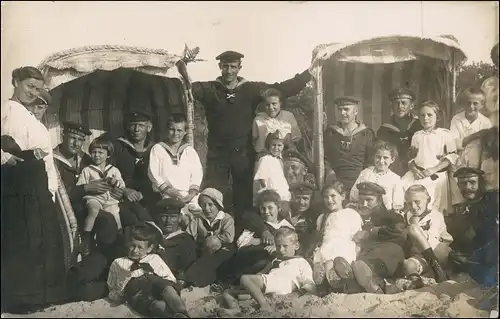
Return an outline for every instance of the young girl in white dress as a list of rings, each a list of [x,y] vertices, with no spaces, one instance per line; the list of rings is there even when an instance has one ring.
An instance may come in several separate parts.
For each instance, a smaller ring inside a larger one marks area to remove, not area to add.
[[[356,258],[356,244],[353,240],[354,234],[361,230],[363,222],[359,214],[354,210],[350,208],[343,208],[343,202],[346,196],[346,192],[341,181],[337,181],[332,184],[325,186],[322,191],[323,198],[326,208],[326,212],[320,215],[317,220],[318,241],[313,256],[314,267],[313,272],[314,281],[318,286],[323,284],[326,279],[331,286],[333,278],[330,274],[334,272],[334,259],[337,257],[343,257],[351,264]]]
[[[449,166],[455,164],[458,158],[455,141],[450,131],[446,129],[435,127],[440,115],[440,108],[434,101],[428,101],[421,104],[418,110],[418,117],[424,129],[416,132],[412,138],[410,154],[416,156],[408,162],[410,170],[402,177],[403,186],[405,190],[417,183],[425,186],[431,197],[431,206],[445,215],[451,212],[451,201],[450,186],[448,176],[448,170]]]

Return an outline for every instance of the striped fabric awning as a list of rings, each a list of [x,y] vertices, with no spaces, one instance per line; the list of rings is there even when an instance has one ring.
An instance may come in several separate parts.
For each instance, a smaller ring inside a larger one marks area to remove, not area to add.
[[[163,123],[172,111],[184,111],[188,116],[188,121],[192,121],[192,106],[189,97],[190,92],[186,82],[187,76],[169,72],[182,57],[161,49],[154,49],[117,45],[99,45],[72,49],[56,53],[43,60],[38,67],[45,75],[47,88],[52,92],[53,100],[46,114],[44,122],[49,128],[54,146],[61,141],[61,122],[69,120],[87,125],[92,133],[90,140],[108,131],[115,136],[123,133],[123,116],[130,108],[147,108],[153,113],[153,137],[158,138],[164,134],[165,129]],[[193,58],[193,62],[204,60]],[[196,48],[195,55],[200,51]],[[188,135],[193,135],[188,130]]]
[[[452,36],[441,36],[426,38],[411,36],[391,36],[381,37],[360,41],[355,41],[344,43],[339,43],[325,44],[317,46],[313,52],[313,60],[311,65],[311,69],[321,65],[325,60],[333,59],[344,62],[375,64],[386,63],[396,63],[416,59],[422,56],[430,57],[439,60],[451,62],[454,67],[465,61],[466,57],[459,45],[457,40]]]
[[[119,69],[112,71],[98,71],[59,86],[51,91],[53,99],[45,115],[44,123],[50,130],[53,147],[61,142],[61,123],[65,121],[73,121],[87,125],[91,129],[92,135],[84,146],[85,151],[91,140],[105,132],[109,132],[113,136],[123,135],[123,116],[132,108],[147,108],[153,115],[153,135],[156,139],[164,136],[166,129],[164,124],[168,116],[174,111],[179,112],[186,111],[186,100],[182,83],[180,79],[153,76],[127,69]]]
[[[410,87],[417,97],[417,103],[427,100],[435,100],[444,110],[446,106],[446,86],[443,74],[447,72],[442,64],[433,59],[422,58],[417,60],[387,64],[373,64],[355,63],[331,61],[324,66],[323,75],[323,105],[329,124],[335,124],[335,109],[333,101],[338,97],[346,95],[358,97],[362,101],[359,110],[358,119],[369,127],[376,131],[385,122],[390,119],[391,113],[390,103],[388,96],[391,90],[398,87]],[[449,113],[442,119],[449,118]]]
[[[401,36],[392,36],[347,43],[336,43],[317,46],[313,54],[313,61],[311,67],[312,74],[316,74],[318,68],[322,67],[323,101],[324,110],[328,117],[328,123],[333,124],[335,120],[335,109],[332,101],[337,97],[344,95],[354,95],[362,100],[359,117],[362,122],[376,131],[384,121],[388,120],[391,114],[387,96],[392,89],[399,87],[409,87],[414,91],[417,97],[417,103],[429,99],[434,100],[446,109],[448,105],[449,90],[451,85],[450,74],[453,68],[463,62],[466,58],[453,36],[444,36],[425,39],[417,37]],[[454,114],[445,114],[443,122],[450,118]]]
[[[39,65],[39,69],[46,75],[48,82],[46,84],[49,90],[54,88],[62,84],[91,73],[98,70],[111,71],[120,68],[127,68],[154,75],[166,76],[168,70],[174,66],[182,57],[161,49],[152,49],[126,46],[116,45],[99,45],[97,46],[90,46],[73,49],[56,53],[47,58]]]

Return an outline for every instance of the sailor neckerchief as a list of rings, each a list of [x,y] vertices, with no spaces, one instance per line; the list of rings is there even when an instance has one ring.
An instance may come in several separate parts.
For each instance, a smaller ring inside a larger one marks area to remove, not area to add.
[[[343,130],[340,126],[336,125],[332,125],[331,128],[345,138],[349,139],[347,140],[341,140],[340,143],[341,143],[340,148],[344,151],[350,151],[351,149],[352,140],[354,135],[366,129],[366,127],[364,124],[356,122],[359,126],[353,130],[349,135],[345,135]]]
[[[133,144],[128,140],[124,137],[120,137],[116,140],[122,143],[126,146],[132,151],[135,156],[135,164],[142,164],[144,161],[144,156],[146,153],[154,144],[150,142],[145,146],[144,151],[141,152],[137,151]]]
[[[225,91],[225,95],[227,102],[232,103],[230,104],[234,103],[236,97],[236,93],[235,91],[238,87],[247,82],[244,78],[240,77],[237,77],[237,81],[238,81],[236,85],[233,89],[228,88],[222,81],[222,77],[217,77],[215,81],[219,83],[224,87]]]

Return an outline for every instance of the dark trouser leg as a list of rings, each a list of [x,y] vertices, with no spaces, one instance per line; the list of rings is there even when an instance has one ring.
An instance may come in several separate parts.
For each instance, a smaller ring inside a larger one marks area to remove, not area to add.
[[[150,312],[151,305],[154,301],[152,294],[152,290],[153,286],[146,276],[131,279],[127,284],[124,291],[125,298],[130,307],[142,315],[148,316]]]
[[[107,284],[104,278],[108,270],[108,260],[106,260],[105,256],[98,252],[93,252],[82,261],[69,270],[67,279],[68,285],[68,292],[73,300],[78,301],[82,300],[85,301],[91,301],[103,298],[107,296],[108,292]]]
[[[253,159],[255,158],[254,153],[246,149],[239,149],[234,152],[232,160],[231,171],[233,182],[233,193],[234,215],[237,236],[242,231],[243,227],[241,217],[244,212],[252,209],[254,165]]]
[[[212,254],[207,254],[203,256],[197,260],[186,270],[185,275],[185,280],[188,284],[192,284],[196,287],[204,287],[211,284],[215,282],[217,273],[217,269],[226,261],[233,256],[234,250],[230,248],[228,249],[222,249]]]
[[[203,188],[211,187],[216,189],[223,193],[225,200],[225,205],[227,202],[227,196],[229,188],[229,178],[231,155],[224,151],[224,149],[214,149],[213,147],[209,147],[207,155],[206,171],[204,180],[203,184]]]
[[[95,222],[94,227],[94,231],[96,235],[97,239],[97,245],[105,245],[113,243],[117,239],[119,231],[118,230],[118,226],[112,214],[108,212],[101,210],[98,215]]]

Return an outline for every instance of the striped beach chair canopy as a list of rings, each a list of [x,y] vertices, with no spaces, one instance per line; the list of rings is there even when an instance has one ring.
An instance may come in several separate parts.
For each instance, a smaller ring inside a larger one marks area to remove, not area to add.
[[[413,90],[417,97],[416,104],[426,100],[434,100],[444,109],[441,126],[448,127],[453,113],[454,90],[457,67],[466,60],[466,55],[461,49],[455,36],[446,35],[426,38],[417,36],[400,35],[379,37],[343,43],[334,43],[319,45],[314,49],[310,70],[317,82],[317,101],[314,119],[314,156],[317,167],[317,175],[320,179],[323,163],[322,143],[323,113],[327,116],[327,124],[336,123],[335,114],[334,99],[344,95],[355,96],[362,100],[358,120],[375,131],[391,117],[388,95],[395,87],[407,87]]]
[[[157,138],[166,131],[162,124],[171,112],[186,111],[188,91],[183,79],[176,70],[175,65],[183,57],[165,50],[117,45],[98,45],[71,49],[56,53],[48,57],[40,63],[39,68],[46,76],[46,85],[54,97],[43,121],[50,129],[53,146],[61,142],[60,123],[67,120],[79,122],[88,125],[92,132],[91,140],[105,132],[115,136],[123,134],[123,115],[132,108],[147,108],[154,114],[153,123],[153,135]]]
[[[466,56],[453,36],[441,36],[426,38],[407,36],[388,36],[347,43],[335,43],[327,45],[320,45],[314,50],[311,71],[316,74],[318,68],[322,67],[322,77],[325,109],[330,123],[335,121],[334,109],[332,103],[335,98],[342,95],[354,95],[362,100],[360,119],[367,125],[375,130],[390,117],[391,110],[388,106],[387,94],[394,88],[401,87],[409,87],[414,91],[417,97],[417,103],[432,99],[439,103],[446,111],[443,118],[445,123],[453,114],[450,103],[447,99],[453,88],[453,74],[457,67],[466,60]]]

